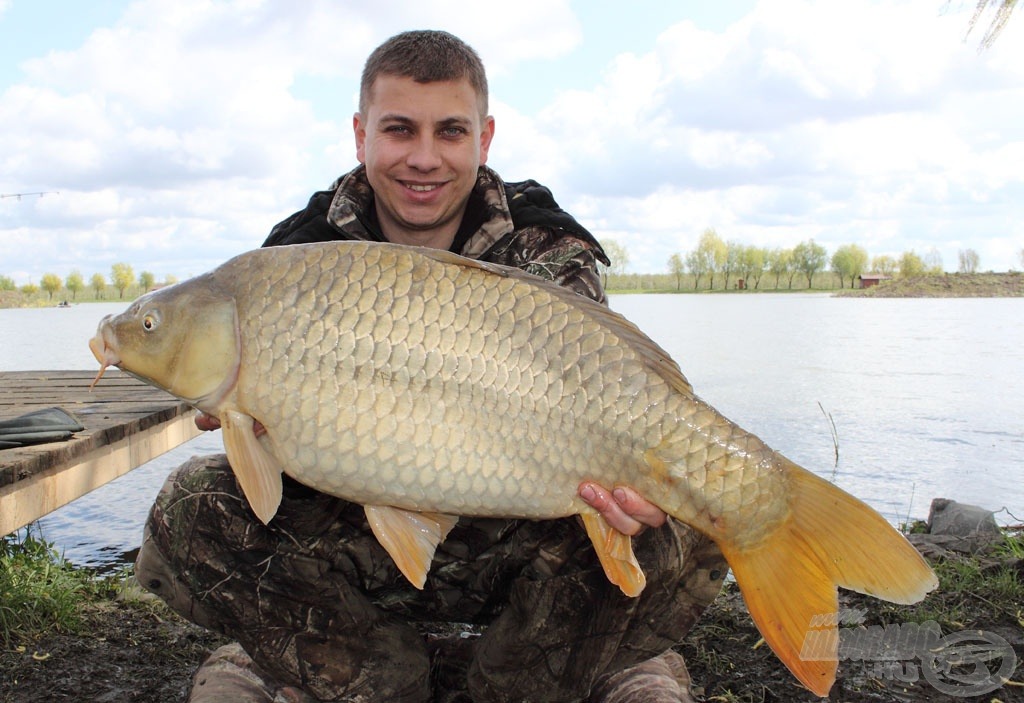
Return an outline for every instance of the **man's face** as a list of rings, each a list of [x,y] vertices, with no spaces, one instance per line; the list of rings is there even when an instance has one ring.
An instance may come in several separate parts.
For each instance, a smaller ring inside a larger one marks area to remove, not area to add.
[[[456,234],[471,191],[476,182],[478,167],[485,163],[494,128],[493,118],[481,118],[476,94],[468,80],[422,83],[403,77],[382,74],[374,82],[365,113],[356,113],[353,120],[358,160],[365,165],[369,181],[375,192],[376,209],[385,238],[396,243],[448,248]]]

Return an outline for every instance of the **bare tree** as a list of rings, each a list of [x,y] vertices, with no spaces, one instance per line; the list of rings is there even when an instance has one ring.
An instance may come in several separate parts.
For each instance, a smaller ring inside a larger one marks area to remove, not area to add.
[[[989,26],[981,40],[980,49],[986,49],[991,47],[1007,24],[1018,0],[977,0],[977,4],[967,30],[967,36],[971,33],[986,10],[995,8],[995,16]]]
[[[972,249],[967,249],[958,251],[958,271],[961,273],[967,273],[971,274],[976,273],[979,267],[980,261],[978,253]]]
[[[936,247],[932,247],[922,256],[922,261],[924,265],[925,273],[932,274],[941,274],[944,270],[941,254]]]
[[[609,277],[612,275],[620,275],[624,274],[629,262],[629,256],[627,251],[623,245],[616,240],[606,240],[600,243],[608,258],[611,264],[604,271],[602,275],[602,283],[605,288],[609,288]]]
[[[681,281],[682,277],[685,272],[685,265],[682,255],[675,253],[670,256],[668,263],[669,272],[676,278],[676,289],[678,292],[681,288]]]

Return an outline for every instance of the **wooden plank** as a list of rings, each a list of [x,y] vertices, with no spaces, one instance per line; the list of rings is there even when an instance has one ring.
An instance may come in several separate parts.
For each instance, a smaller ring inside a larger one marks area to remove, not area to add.
[[[76,462],[37,473],[27,479],[0,488],[0,535],[12,532],[67,504],[93,490],[200,434],[191,416],[180,416],[171,421],[128,436],[112,444],[102,446]]]
[[[94,373],[85,371],[0,372],[0,419],[11,419],[30,411],[55,406],[62,408],[76,416],[85,429],[69,440],[0,451],[0,534],[7,534],[201,433],[194,425],[192,409],[185,403],[126,374],[112,370],[90,391]]]

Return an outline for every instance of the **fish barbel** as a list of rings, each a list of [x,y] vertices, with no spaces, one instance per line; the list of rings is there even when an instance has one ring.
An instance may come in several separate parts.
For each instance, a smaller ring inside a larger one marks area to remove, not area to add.
[[[139,297],[123,314],[104,317],[90,346],[103,369],[113,364],[221,419],[226,453],[241,488],[259,520],[270,522],[279,507],[282,471],[312,488],[364,505],[373,531],[410,581],[422,588],[434,550],[460,515],[545,519],[580,514],[607,576],[628,595],[637,595],[646,583],[628,537],[614,530],[576,495],[580,482],[630,486],[675,518],[710,536],[724,553],[759,631],[784,663],[813,692],[825,696],[834,681],[837,657],[837,585],[898,603],[918,602],[938,581],[916,550],[878,512],[787,459],[698,399],[675,362],[632,323],[592,300],[521,271],[467,259],[442,251],[366,242],[330,242],[261,249],[242,254],[204,275]],[[816,656],[801,656],[805,637],[815,629]],[[254,420],[267,430],[256,437]]]

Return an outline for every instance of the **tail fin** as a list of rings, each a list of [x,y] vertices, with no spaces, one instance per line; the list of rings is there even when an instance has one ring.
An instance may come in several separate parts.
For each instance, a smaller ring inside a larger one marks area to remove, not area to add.
[[[877,512],[835,486],[785,459],[793,493],[788,520],[752,548],[719,544],[734,573],[738,585],[754,621],[766,641],[795,676],[815,694],[825,697],[834,682],[838,657],[838,604],[837,585],[896,603],[915,603],[937,586],[937,578],[914,547]]]

